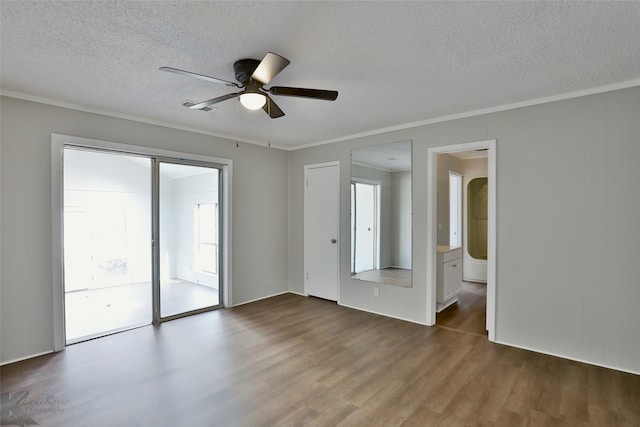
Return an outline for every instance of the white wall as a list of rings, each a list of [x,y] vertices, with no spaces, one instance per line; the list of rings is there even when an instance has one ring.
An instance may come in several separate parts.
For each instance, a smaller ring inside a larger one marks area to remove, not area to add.
[[[189,132],[5,97],[1,97],[0,139],[2,155],[0,167],[1,242],[0,249],[0,363],[51,351],[53,347],[52,259],[51,196],[51,134],[56,133],[230,159],[234,161],[233,194],[233,303],[237,304],[287,291],[288,271],[288,152],[281,151]]]
[[[301,293],[303,289],[302,244],[303,165],[336,160],[341,161],[341,267],[339,300],[342,304],[422,323],[426,323],[426,192],[427,148],[437,146],[493,139],[497,140],[497,273],[496,339],[500,342],[597,364],[640,373],[640,264],[640,190],[640,87],[627,89],[407,129],[294,151],[290,161],[290,290]],[[352,148],[413,139],[413,247],[414,251],[413,288],[379,285],[380,297],[373,297],[372,284],[351,279],[349,273],[349,153]]]

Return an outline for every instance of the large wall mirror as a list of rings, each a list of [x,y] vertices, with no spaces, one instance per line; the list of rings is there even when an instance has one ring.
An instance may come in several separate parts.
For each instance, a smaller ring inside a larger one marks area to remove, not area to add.
[[[412,287],[412,214],[411,185],[412,141],[399,142],[355,149],[351,151],[351,275],[353,279],[405,287]]]

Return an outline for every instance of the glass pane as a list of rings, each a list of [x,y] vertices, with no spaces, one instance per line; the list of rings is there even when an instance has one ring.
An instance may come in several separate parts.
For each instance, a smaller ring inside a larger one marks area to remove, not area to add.
[[[219,196],[218,191],[219,169],[161,162],[159,166],[160,208],[159,214],[160,236],[160,303],[161,317],[166,317],[218,305],[220,301],[219,294],[219,271],[218,264]]]
[[[468,204],[467,219],[467,224],[468,252],[474,258],[480,260],[487,260],[487,241],[488,207],[488,179],[485,177],[472,179],[468,184],[467,191],[467,200]]]
[[[151,253],[150,249],[151,233],[151,196],[150,159],[128,156],[120,154],[64,149],[64,265],[65,319],[67,344],[150,323],[152,319],[151,298]]]

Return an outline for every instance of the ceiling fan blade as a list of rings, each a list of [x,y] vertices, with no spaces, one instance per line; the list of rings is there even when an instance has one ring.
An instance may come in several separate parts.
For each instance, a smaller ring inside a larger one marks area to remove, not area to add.
[[[265,112],[273,119],[281,117],[285,115],[285,114],[278,106],[269,96],[265,95],[267,100],[267,101],[263,107],[262,107]]]
[[[255,80],[263,84],[267,84],[286,67],[289,65],[290,61],[287,59],[277,54],[270,52],[268,52],[253,72],[251,79]]]
[[[269,92],[275,95],[289,96],[298,97],[318,99],[322,100],[333,101],[337,99],[338,95],[337,91],[290,87],[275,86],[268,89]]]
[[[227,86],[240,88],[241,86],[234,82],[224,80],[209,76],[199,74],[187,71],[165,66],[159,68],[159,70],[176,74],[189,76],[206,81],[216,83],[223,84]]]
[[[189,107],[189,108],[196,109],[201,109],[205,107],[210,107],[210,106],[223,101],[237,97],[240,94],[236,93],[233,93],[225,95],[219,97],[208,100],[194,105]]]

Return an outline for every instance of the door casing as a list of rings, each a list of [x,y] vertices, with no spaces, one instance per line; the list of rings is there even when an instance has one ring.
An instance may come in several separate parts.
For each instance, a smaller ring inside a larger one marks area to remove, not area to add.
[[[58,134],[51,134],[51,175],[52,265],[53,310],[53,350],[57,352],[65,349],[64,298],[63,233],[63,190],[63,155],[65,146],[95,150],[105,150],[118,153],[139,155],[151,157],[170,159],[183,159],[187,161],[220,165],[223,185],[221,202],[223,207],[221,213],[224,222],[224,226],[220,235],[222,243],[220,248],[222,253],[221,266],[225,270],[221,280],[223,303],[224,307],[230,307],[232,303],[232,261],[231,246],[232,214],[232,188],[233,160],[220,158],[126,144]]]
[[[442,154],[481,149],[487,149],[488,161],[488,181],[489,185],[488,208],[488,229],[487,290],[486,319],[486,327],[489,341],[495,341],[496,307],[496,163],[496,140],[489,140],[433,147],[428,149],[427,154],[428,175],[427,190],[428,217],[427,226],[427,252],[426,325],[435,325],[436,319],[436,257],[437,235],[437,196],[436,192],[437,184],[437,155]]]

